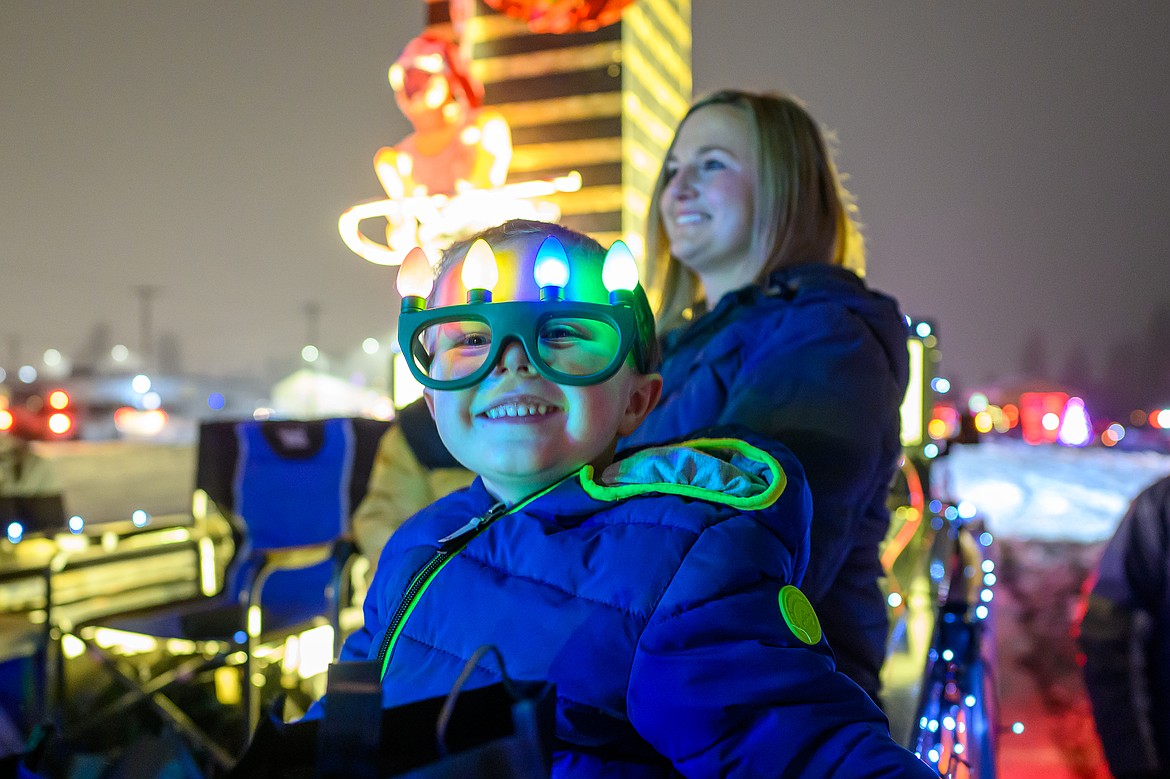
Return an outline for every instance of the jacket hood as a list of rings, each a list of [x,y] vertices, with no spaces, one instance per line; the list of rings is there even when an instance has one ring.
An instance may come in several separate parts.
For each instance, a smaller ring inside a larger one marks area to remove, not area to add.
[[[595,482],[591,465],[583,468],[579,475],[582,486],[591,497],[602,500],[618,500],[642,494],[676,494],[749,510],[765,508],[775,502],[786,486],[786,476],[778,461],[768,453],[742,440],[730,438],[701,438],[681,442],[677,445],[652,447],[637,451],[609,466]]]

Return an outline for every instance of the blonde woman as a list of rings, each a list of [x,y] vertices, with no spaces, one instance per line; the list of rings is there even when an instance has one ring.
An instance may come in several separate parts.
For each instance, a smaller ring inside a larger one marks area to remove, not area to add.
[[[788,445],[806,469],[814,504],[811,558],[802,588],[815,606],[840,667],[877,700],[888,628],[884,601],[877,582],[882,574],[877,549],[888,527],[887,494],[900,454],[899,407],[907,385],[906,323],[894,299],[869,289],[861,278],[865,257],[850,198],[842,187],[821,129],[799,102],[787,96],[723,90],[694,104],[680,123],[652,195],[647,234],[648,288],[657,298],[657,319],[665,353],[663,399],[623,449],[678,437],[708,426],[737,423]]]

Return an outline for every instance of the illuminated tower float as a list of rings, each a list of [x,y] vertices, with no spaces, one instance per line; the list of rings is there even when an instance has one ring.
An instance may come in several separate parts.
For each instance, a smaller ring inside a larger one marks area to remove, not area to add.
[[[426,3],[426,26],[392,65],[388,75],[398,106],[412,123],[413,132],[393,146],[377,150],[373,167],[387,197],[352,207],[339,218],[339,232],[349,248],[372,263],[398,266],[413,247],[422,246],[433,262],[449,243],[512,217],[556,221],[592,236],[604,246],[622,238],[642,261],[644,224],[651,190],[675,128],[691,100],[690,0],[435,0]],[[401,406],[417,393],[404,368],[393,372],[395,406]]]
[[[556,220],[608,244],[621,237],[640,258],[648,197],[675,127],[691,99],[690,0],[437,0],[426,4],[427,25],[390,68],[390,81],[400,108],[415,130],[396,145],[378,150],[373,163],[387,198],[351,208],[339,220],[340,235],[355,253],[378,264],[397,265],[416,244],[434,259],[452,241],[513,216]],[[384,220],[386,241],[375,240],[366,220]]]

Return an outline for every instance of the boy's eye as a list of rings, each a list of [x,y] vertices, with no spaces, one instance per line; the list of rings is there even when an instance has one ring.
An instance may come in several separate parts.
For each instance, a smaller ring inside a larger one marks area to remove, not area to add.
[[[433,343],[436,350],[441,351],[482,348],[491,345],[491,330],[480,322],[450,322],[428,328],[427,334],[423,338],[423,343]]]
[[[467,347],[476,347],[488,345],[490,342],[490,337],[484,333],[467,333],[458,340],[456,345]]]
[[[668,164],[664,169],[663,177],[665,182],[670,182],[677,172],[677,166],[672,164]]]
[[[566,341],[574,339],[581,339],[586,335],[580,327],[563,322],[555,322],[542,327],[539,336],[541,340],[548,341]]]
[[[727,166],[723,161],[715,158],[708,158],[702,162],[701,166],[703,170],[708,171],[725,169]]]

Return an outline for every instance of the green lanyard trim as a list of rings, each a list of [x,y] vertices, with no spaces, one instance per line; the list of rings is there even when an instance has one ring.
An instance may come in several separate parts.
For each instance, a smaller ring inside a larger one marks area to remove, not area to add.
[[[474,533],[469,534],[463,542],[453,549],[439,551],[415,574],[407,588],[407,592],[417,589],[395,627],[388,641],[384,641],[384,652],[380,675],[380,679],[384,679],[396,644],[406,623],[424,594],[441,570],[474,539],[496,520],[521,509],[533,501],[554,489],[574,474],[570,474],[545,488],[521,500],[502,513],[479,526]]]

